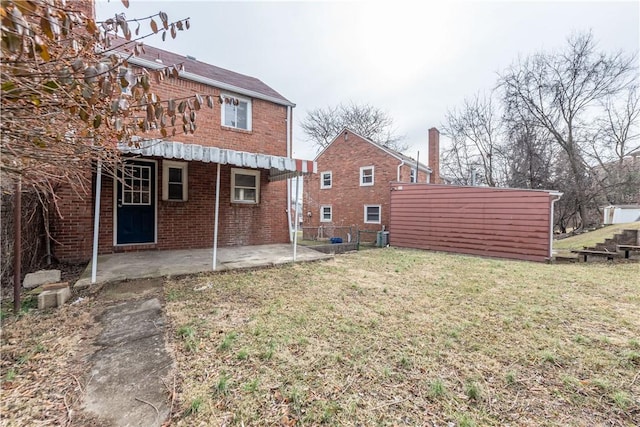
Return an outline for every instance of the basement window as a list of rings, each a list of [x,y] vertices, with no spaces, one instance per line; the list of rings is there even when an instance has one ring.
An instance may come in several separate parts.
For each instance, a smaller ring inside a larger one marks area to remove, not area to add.
[[[188,185],[188,162],[183,162],[163,160],[163,171],[162,178],[163,176],[162,188],[163,200],[168,201],[187,201]]]
[[[321,172],[321,189],[327,189],[332,187],[332,173],[331,171]]]
[[[381,205],[364,205],[364,223],[379,224],[381,223]]]
[[[367,166],[365,167],[361,167],[360,170],[360,186],[370,186],[374,184],[374,166]]]
[[[332,220],[332,208],[330,205],[320,206],[320,221],[323,222],[331,222]]]
[[[260,171],[232,168],[231,175],[231,185],[232,189],[231,194],[231,202],[236,203],[257,204],[259,201],[260,179]]]

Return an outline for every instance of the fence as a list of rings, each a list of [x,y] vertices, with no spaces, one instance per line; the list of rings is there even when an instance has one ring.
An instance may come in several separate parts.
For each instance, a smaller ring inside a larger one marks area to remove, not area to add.
[[[322,240],[330,241],[330,239],[335,238],[341,239],[343,243],[349,243],[353,241],[357,238],[357,228],[353,226],[341,226],[325,225],[327,226],[311,227],[302,227],[303,234],[302,236],[302,240],[313,241],[324,241]]]
[[[464,187],[445,185],[417,184],[404,185],[394,184],[391,194],[390,239],[393,246],[434,250],[536,261],[546,261],[551,255],[551,215],[554,196],[546,191],[503,189],[483,187]]]

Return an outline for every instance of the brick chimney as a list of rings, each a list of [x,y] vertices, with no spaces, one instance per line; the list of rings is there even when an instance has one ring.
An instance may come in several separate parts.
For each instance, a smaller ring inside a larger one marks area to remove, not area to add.
[[[432,172],[429,182],[436,184],[441,184],[440,176],[439,155],[439,138],[440,134],[437,128],[433,127],[428,130],[428,166],[431,168]]]

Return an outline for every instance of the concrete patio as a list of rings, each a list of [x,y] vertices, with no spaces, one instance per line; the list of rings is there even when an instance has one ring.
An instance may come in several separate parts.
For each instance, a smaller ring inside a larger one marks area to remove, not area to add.
[[[96,284],[101,284],[133,279],[149,278],[190,274],[212,271],[212,249],[199,249],[129,252],[104,255],[98,257]],[[217,266],[216,271],[221,271],[272,266],[293,262],[293,249],[291,244],[272,244],[266,245],[217,248]],[[313,261],[333,258],[333,255],[325,254],[303,246],[297,246],[296,262]],[[91,283],[91,272],[92,266],[90,262],[74,287],[80,289],[89,287]]]

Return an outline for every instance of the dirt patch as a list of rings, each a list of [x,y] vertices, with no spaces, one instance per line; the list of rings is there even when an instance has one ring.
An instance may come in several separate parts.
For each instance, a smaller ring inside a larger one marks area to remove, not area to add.
[[[101,298],[111,302],[122,301],[131,299],[144,298],[162,295],[162,290],[165,279],[163,278],[151,278],[149,279],[140,279],[100,285],[100,290]]]

